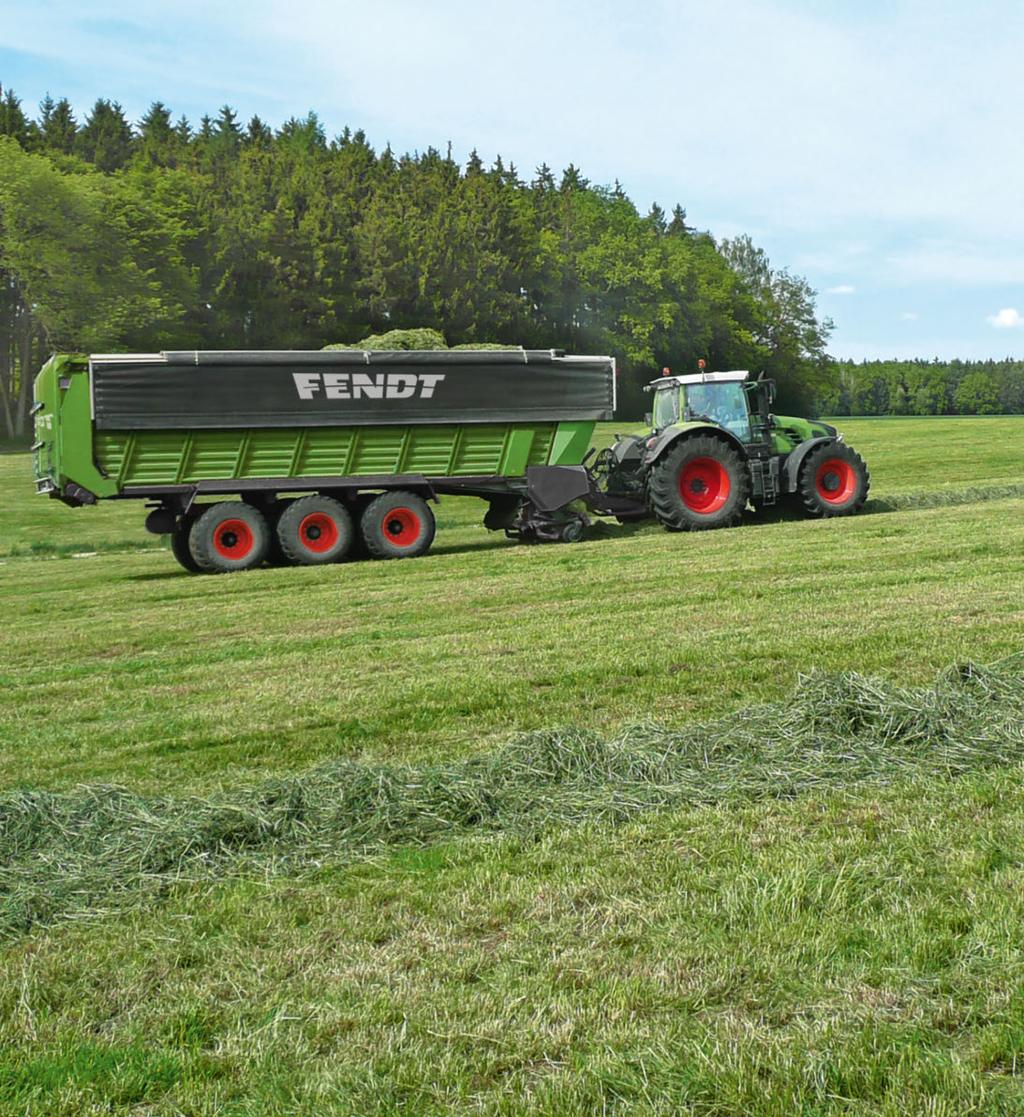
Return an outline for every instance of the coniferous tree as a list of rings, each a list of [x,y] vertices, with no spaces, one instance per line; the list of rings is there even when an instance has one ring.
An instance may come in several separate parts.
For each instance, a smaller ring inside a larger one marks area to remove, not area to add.
[[[244,146],[266,149],[272,145],[273,139],[273,133],[269,126],[263,122],[258,115],[254,115],[250,120],[246,128],[243,140]]]
[[[67,98],[62,98],[55,103],[48,93],[40,105],[39,138],[41,148],[64,154],[71,154],[74,149],[78,130],[71,105]]]
[[[218,157],[234,157],[240,149],[242,132],[235,110],[227,105],[223,105],[219,112],[217,119],[211,127],[214,149]]]
[[[673,207],[672,218],[667,227],[667,234],[674,236],[684,236],[689,235],[695,231],[692,227],[687,224],[687,216],[685,208],[677,204]]]
[[[99,98],[76,136],[76,150],[85,160],[94,164],[99,171],[112,171],[125,167],[132,153],[133,139],[131,128],[119,103]]]
[[[10,136],[23,147],[28,147],[34,138],[34,126],[23,111],[20,100],[11,89],[4,90],[0,85],[0,93],[2,97],[0,101],[0,136]]]
[[[169,110],[161,101],[155,101],[150,107],[139,123],[138,130],[139,134],[136,155],[137,159],[148,165],[173,167],[177,165],[183,150],[181,140],[171,123],[171,115]]]

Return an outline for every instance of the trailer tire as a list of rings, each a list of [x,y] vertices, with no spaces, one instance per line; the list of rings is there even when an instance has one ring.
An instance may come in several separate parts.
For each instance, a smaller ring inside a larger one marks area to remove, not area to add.
[[[798,492],[806,515],[822,518],[828,518],[853,514],[860,510],[865,502],[870,486],[870,476],[865,463],[859,454],[843,442],[830,442],[816,447],[808,454],[801,467],[798,482]]]
[[[356,527],[353,533],[353,540],[352,545],[346,557],[348,561],[361,561],[371,557],[367,547],[361,527],[363,515],[366,509],[376,498],[376,494],[366,493],[359,493],[346,500],[349,513]]]
[[[212,573],[226,573],[251,569],[260,565],[266,557],[270,542],[270,531],[265,518],[259,510],[240,501],[228,501],[211,505],[200,514],[192,526],[189,536],[189,551],[201,571]]]
[[[739,452],[724,439],[711,436],[681,438],[652,468],[648,483],[648,494],[654,513],[666,529],[671,531],[704,530],[731,526],[739,521],[750,497],[750,485],[747,467]]]
[[[191,574],[196,574],[204,572],[192,556],[189,544],[189,537],[194,518],[187,516],[180,516],[170,534],[170,542],[172,554],[182,568]]]
[[[264,560],[266,565],[276,568],[286,567],[292,565],[291,561],[282,551],[277,535],[277,524],[282,514],[292,502],[294,498],[279,498],[263,511],[267,521],[270,534],[270,539],[266,556]]]
[[[291,501],[278,518],[276,529],[276,542],[286,560],[296,565],[323,565],[338,562],[347,554],[353,542],[354,530],[350,514],[342,503],[330,497],[319,495],[311,495]]]
[[[379,559],[409,558],[423,555],[432,544],[436,529],[435,518],[427,502],[411,492],[394,491],[379,495],[368,504],[361,517],[361,533],[370,556]]]

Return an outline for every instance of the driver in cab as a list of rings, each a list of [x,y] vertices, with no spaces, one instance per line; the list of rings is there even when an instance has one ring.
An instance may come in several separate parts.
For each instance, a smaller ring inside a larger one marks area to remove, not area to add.
[[[706,418],[736,433],[745,432],[747,425],[747,417],[738,385],[719,385],[713,386],[698,384],[687,387],[687,407],[693,419]],[[730,390],[722,391],[725,386]]]

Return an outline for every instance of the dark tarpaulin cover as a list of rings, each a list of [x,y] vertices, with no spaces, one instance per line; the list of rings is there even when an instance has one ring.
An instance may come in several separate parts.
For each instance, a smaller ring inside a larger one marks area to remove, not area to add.
[[[462,351],[345,351],[169,352],[158,355],[91,357],[94,426],[102,430],[244,428],[593,420],[611,419],[614,405],[614,361],[607,357],[567,357],[553,350]]]

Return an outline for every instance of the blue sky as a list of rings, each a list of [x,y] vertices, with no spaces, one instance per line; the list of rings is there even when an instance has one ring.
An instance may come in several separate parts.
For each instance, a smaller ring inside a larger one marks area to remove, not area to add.
[[[722,237],[748,231],[777,264],[807,275],[836,324],[831,350],[838,356],[1024,357],[1024,5],[1019,2],[723,0],[718,3],[525,0],[499,5],[479,0],[251,1],[213,11],[208,3],[104,0],[82,3],[0,0],[0,80],[33,108],[46,92],[70,97],[81,117],[98,95],[118,99],[134,120],[157,98],[194,120],[228,102],[245,118],[256,112],[273,124],[315,108],[331,135],[347,124],[365,128],[372,142],[404,150],[451,143],[460,158],[476,147],[487,161],[499,153],[526,174],[544,160],[558,169],[573,161],[595,182],[619,180],[640,206],[684,204],[693,223]]]

